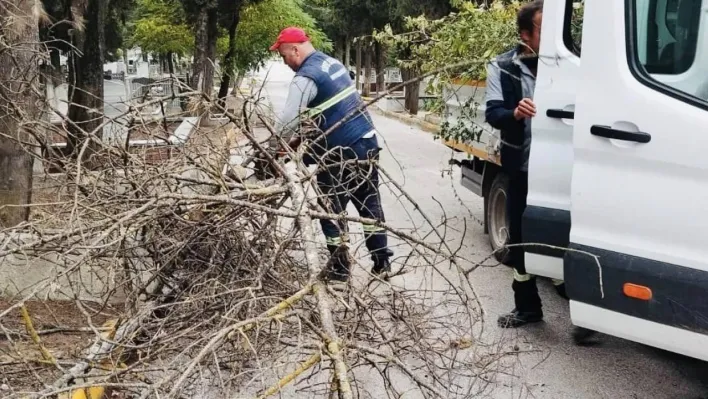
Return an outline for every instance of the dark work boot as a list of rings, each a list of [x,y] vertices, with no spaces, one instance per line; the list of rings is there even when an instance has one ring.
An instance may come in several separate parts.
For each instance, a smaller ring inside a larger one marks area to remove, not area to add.
[[[391,271],[390,261],[387,259],[383,259],[376,262],[370,271],[373,275],[385,280],[386,280],[390,277]]]
[[[502,315],[498,318],[498,323],[499,327],[504,328],[516,328],[524,325],[530,323],[541,322],[543,319],[543,314],[541,310],[530,312],[525,312],[514,309],[509,313]]]
[[[374,263],[371,272],[373,275],[386,280],[390,277],[391,271],[391,267],[389,258],[395,254],[389,249],[387,247],[383,252],[385,254],[379,255],[378,251],[372,253],[372,259]]]
[[[331,255],[326,267],[325,279],[332,282],[346,283],[348,281],[350,265],[348,250],[347,245],[333,246],[327,245]]]
[[[529,323],[540,322],[543,318],[542,306],[540,298],[538,294],[535,277],[532,277],[525,281],[519,281],[515,279],[512,284],[516,308],[509,313],[498,317],[498,325],[503,328],[516,328]]]

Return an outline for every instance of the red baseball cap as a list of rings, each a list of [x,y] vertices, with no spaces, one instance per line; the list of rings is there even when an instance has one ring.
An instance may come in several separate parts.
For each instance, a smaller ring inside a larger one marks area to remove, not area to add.
[[[303,29],[295,27],[289,27],[282,30],[279,35],[276,41],[270,48],[271,52],[277,50],[281,44],[288,43],[301,43],[309,41],[310,39]]]

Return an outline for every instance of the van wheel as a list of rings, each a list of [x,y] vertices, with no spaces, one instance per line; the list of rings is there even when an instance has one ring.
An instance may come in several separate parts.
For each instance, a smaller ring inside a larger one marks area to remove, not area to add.
[[[489,239],[493,250],[495,251],[495,257],[499,262],[504,263],[508,260],[509,253],[508,249],[502,249],[508,241],[509,223],[506,207],[507,193],[509,185],[509,180],[506,174],[500,172],[496,175],[488,193],[488,200],[486,201],[485,218],[488,222]]]

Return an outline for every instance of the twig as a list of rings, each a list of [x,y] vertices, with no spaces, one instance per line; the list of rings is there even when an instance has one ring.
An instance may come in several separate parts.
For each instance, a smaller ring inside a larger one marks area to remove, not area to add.
[[[304,362],[295,370],[289,374],[284,377],[280,379],[278,383],[264,392],[258,399],[264,399],[278,392],[285,386],[301,375],[303,373],[321,361],[321,353],[316,353],[311,356]]]
[[[38,347],[42,355],[43,359],[47,361],[56,366],[58,366],[56,359],[46,348],[42,343],[38,334],[33,325],[33,323],[28,311],[24,303],[20,308],[21,313],[26,329],[32,340]]]

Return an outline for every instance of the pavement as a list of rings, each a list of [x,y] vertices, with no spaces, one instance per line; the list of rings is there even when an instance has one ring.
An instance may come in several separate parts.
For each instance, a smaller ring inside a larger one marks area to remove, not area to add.
[[[601,334],[597,345],[586,347],[575,346],[571,337],[572,327],[569,316],[568,303],[556,294],[550,282],[544,279],[539,281],[539,288],[544,305],[545,322],[513,330],[504,330],[497,327],[495,321],[497,316],[513,308],[512,287],[512,270],[504,266],[480,268],[470,274],[470,280],[479,296],[486,314],[485,341],[504,340],[506,350],[518,349],[522,353],[506,374],[495,379],[493,386],[485,392],[484,398],[684,398],[691,399],[708,398],[708,363]],[[483,229],[483,200],[459,185],[459,168],[452,169],[452,174],[445,173],[453,151],[433,139],[432,134],[414,123],[409,123],[374,112],[372,116],[385,149],[382,155],[383,165],[432,220],[446,220],[447,243],[452,247],[462,244],[459,256],[465,260],[462,267],[470,267],[488,256],[492,251]],[[276,111],[283,107],[292,73],[283,64],[270,63],[268,82],[265,87],[266,94]],[[410,206],[400,206],[399,199],[382,189],[383,203],[387,219],[394,227],[411,228]],[[396,278],[415,279],[415,272]],[[267,68],[256,76],[263,79]],[[405,280],[404,285],[415,282]]]

